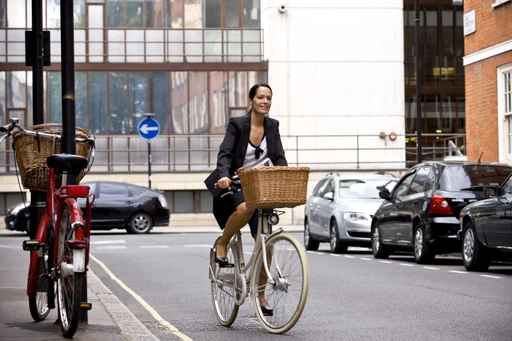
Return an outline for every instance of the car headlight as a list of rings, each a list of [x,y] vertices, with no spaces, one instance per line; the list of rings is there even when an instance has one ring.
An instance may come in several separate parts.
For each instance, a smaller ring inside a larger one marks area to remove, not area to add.
[[[344,219],[349,221],[358,222],[371,221],[370,216],[364,213],[356,212],[345,212],[344,215]]]
[[[160,194],[158,197],[158,199],[160,204],[163,208],[167,208],[167,202],[164,195]]]

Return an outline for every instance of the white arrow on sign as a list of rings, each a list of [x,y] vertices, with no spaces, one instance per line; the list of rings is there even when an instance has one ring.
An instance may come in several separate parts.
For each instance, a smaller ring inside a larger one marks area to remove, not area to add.
[[[144,134],[146,134],[150,131],[157,131],[160,129],[156,126],[150,126],[147,124],[145,124],[140,127],[140,131]]]

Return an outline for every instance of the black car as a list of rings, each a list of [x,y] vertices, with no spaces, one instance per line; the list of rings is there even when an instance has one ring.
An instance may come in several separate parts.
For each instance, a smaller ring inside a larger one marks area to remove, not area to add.
[[[381,188],[380,195],[385,201],[376,212],[372,222],[372,248],[375,258],[383,258],[396,251],[413,251],[415,259],[418,263],[426,263],[432,260],[436,254],[450,252],[460,252],[460,242],[457,235],[460,228],[459,223],[459,214],[465,206],[484,197],[481,190],[482,186],[501,184],[512,172],[512,167],[504,165],[492,164],[433,161],[419,164],[410,169],[400,180],[391,193],[385,188]]]
[[[500,186],[493,189],[490,187],[491,194],[494,189],[497,195],[471,204],[467,206],[461,211],[460,216],[461,227],[460,232],[460,236],[462,240],[462,257],[465,268],[469,271],[484,271],[488,269],[490,262],[494,260],[512,261],[512,175]]]
[[[118,182],[97,181],[99,182],[88,182],[83,184],[90,185],[91,191],[95,195],[95,199],[92,211],[92,230],[107,230],[115,228],[121,228],[125,229],[130,233],[147,233],[151,230],[153,226],[168,226],[170,214],[165,197],[162,193],[140,186]],[[7,229],[22,231],[27,231],[30,218],[29,208],[20,204],[7,212],[5,219]],[[79,199],[79,203],[81,207],[85,207],[85,199]]]

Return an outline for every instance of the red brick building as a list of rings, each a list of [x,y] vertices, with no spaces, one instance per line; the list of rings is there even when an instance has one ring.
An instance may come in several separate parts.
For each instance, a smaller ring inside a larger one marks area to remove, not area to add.
[[[465,71],[467,155],[470,160],[494,161],[512,163],[512,0],[464,0],[464,19],[465,53],[464,61]]]

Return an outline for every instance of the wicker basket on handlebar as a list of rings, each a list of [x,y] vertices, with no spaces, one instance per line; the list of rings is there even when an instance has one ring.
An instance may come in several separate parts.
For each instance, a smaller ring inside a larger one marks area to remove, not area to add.
[[[48,175],[47,158],[53,154],[61,153],[61,140],[62,126],[59,124],[50,123],[48,124],[41,124],[33,126],[33,132],[39,133],[52,134],[53,136],[34,134],[21,130],[17,131],[13,134],[13,144],[16,154],[16,161],[19,167],[20,175],[24,187],[31,190],[46,192],[49,186]],[[76,128],[75,132],[76,138],[76,154],[84,157],[90,160],[91,155],[94,143],[89,132],[81,128]],[[82,170],[78,176],[76,181],[80,181],[86,174],[86,170]]]
[[[244,170],[239,173],[245,201],[249,204],[259,208],[267,208],[294,207],[305,203],[307,194],[307,187],[309,171],[309,167],[290,167],[277,166],[273,167],[261,167]]]

